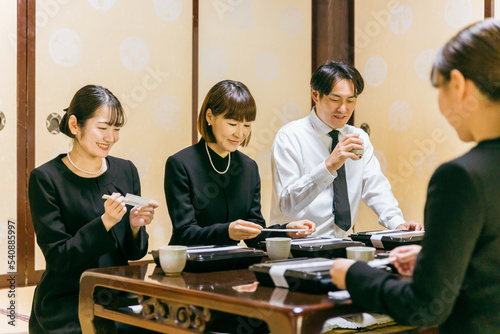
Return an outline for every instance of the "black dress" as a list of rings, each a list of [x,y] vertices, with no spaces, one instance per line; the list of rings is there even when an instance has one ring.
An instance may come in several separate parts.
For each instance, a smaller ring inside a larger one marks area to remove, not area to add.
[[[351,295],[354,303],[359,304],[372,311],[389,314],[399,323],[422,326],[440,325],[440,333],[500,333],[500,142],[500,138],[481,142],[473,149],[463,156],[439,167],[430,180],[425,211],[425,223],[426,233],[413,275],[413,279],[409,281],[402,281],[389,274],[372,269],[363,263],[356,263],[349,269],[346,279],[347,288]]]
[[[129,260],[138,260],[146,254],[148,246],[148,235],[144,227],[141,227],[138,238],[134,241],[127,212],[120,222],[107,232],[101,218],[104,211],[104,202],[101,195],[118,192],[124,195],[128,193],[140,195],[140,184],[137,168],[129,161],[107,156],[108,171],[95,178],[82,178],[71,172],[63,162],[64,154],[31,171],[29,183],[29,197],[31,212],[38,244],[43,252],[46,262],[46,269],[35,291],[29,325],[31,333],[81,333],[78,315],[78,300],[80,275],[86,270],[92,268],[127,265]]]
[[[164,186],[168,209],[173,226],[173,231],[170,244],[177,245],[232,245],[238,242],[229,238],[228,229],[231,222],[241,219],[265,226],[265,221],[261,214],[260,193],[260,178],[256,162],[239,151],[231,153],[231,160],[229,168],[225,174],[218,174],[213,168],[208,157],[205,141],[201,139],[198,143],[179,152],[168,158],[166,165]],[[222,172],[227,168],[229,156],[222,158],[208,147],[214,166]],[[284,234],[262,232],[258,237],[245,241],[248,246],[255,246],[259,241],[271,236],[284,236]],[[277,225],[273,228],[286,228],[286,225]]]

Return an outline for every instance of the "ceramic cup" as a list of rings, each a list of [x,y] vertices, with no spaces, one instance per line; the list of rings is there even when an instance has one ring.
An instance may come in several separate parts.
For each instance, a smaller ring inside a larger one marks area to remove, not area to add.
[[[272,260],[276,260],[287,259],[289,256],[291,245],[291,238],[283,237],[275,237],[273,238],[266,238],[266,250],[268,257]]]
[[[373,247],[369,247],[355,246],[353,247],[348,247],[346,248],[347,258],[349,259],[368,262],[374,259],[375,251],[376,249]]]
[[[161,267],[165,273],[165,275],[171,276],[175,276],[180,275],[186,264],[187,254],[187,246],[164,246],[159,248],[159,259]]]

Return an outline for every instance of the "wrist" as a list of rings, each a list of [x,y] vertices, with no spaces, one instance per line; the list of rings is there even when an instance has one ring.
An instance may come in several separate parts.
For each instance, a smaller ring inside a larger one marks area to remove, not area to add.
[[[138,235],[140,230],[140,226],[133,226],[131,223],[130,227],[132,231],[132,236],[133,234],[134,240]]]
[[[101,216],[101,219],[107,231],[108,231],[119,221],[117,221],[105,213]]]

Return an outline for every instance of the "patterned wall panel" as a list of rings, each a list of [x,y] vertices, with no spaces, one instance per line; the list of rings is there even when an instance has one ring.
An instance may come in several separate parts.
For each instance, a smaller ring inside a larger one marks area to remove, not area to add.
[[[17,27],[16,12],[17,14],[17,3],[14,1],[3,2],[0,6],[0,91],[0,171],[1,175],[0,182],[0,275],[10,271],[7,267],[8,261],[8,219],[16,220],[17,209],[16,199],[17,195],[17,180],[16,143],[17,129],[16,90],[17,84],[16,73],[17,65],[16,61],[17,57],[16,41]]]
[[[390,181],[395,195],[407,220],[423,221],[423,210],[428,182],[433,172],[438,165],[464,152],[469,146],[461,142],[438,110],[437,97],[437,90],[432,87],[429,80],[430,71],[435,54],[441,45],[461,28],[468,24],[483,18],[484,2],[467,0],[404,0],[400,1],[382,0],[357,0],[355,6],[355,52],[356,66],[365,78],[365,90],[358,100],[355,120],[357,126],[366,122],[371,126],[371,139],[383,169]],[[369,208],[363,206],[358,217],[360,230],[379,228],[376,217]]]
[[[209,89],[216,83],[225,79],[239,80],[248,86],[257,103],[257,118],[252,127],[252,136],[250,145],[241,151],[257,161],[262,181],[262,211],[265,218],[269,219],[272,183],[270,165],[270,149],[276,133],[281,126],[292,120],[300,118],[310,112],[310,92],[309,85],[311,62],[311,1],[295,0],[276,0],[272,1],[262,0],[200,0],[199,79],[199,108]]]
[[[56,1],[37,1],[36,100],[37,115],[36,124],[36,162],[37,166],[70,149],[70,142],[61,134],[52,134],[47,129],[47,118],[53,113],[61,115],[78,89],[87,84],[97,84],[107,87],[120,99],[126,110],[128,122],[120,133],[120,140],[110,154],[132,160],[139,170],[143,196],[157,200],[161,204],[149,229],[151,249],[167,244],[171,233],[171,224],[168,217],[163,189],[164,165],[168,156],[191,143],[191,70],[192,2],[187,0],[153,0],[144,2],[131,0],[92,0]],[[37,247],[36,269],[43,268],[44,261]]]

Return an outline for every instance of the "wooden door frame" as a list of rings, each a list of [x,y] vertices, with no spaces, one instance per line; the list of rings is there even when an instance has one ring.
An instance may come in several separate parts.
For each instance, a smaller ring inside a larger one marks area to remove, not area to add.
[[[311,31],[312,35],[311,56],[311,74],[321,65],[328,61],[342,61],[354,65],[354,13],[355,8],[354,1],[350,0],[312,0],[312,27]],[[353,125],[355,116],[354,112],[347,124]],[[311,100],[311,108],[315,102]]]

